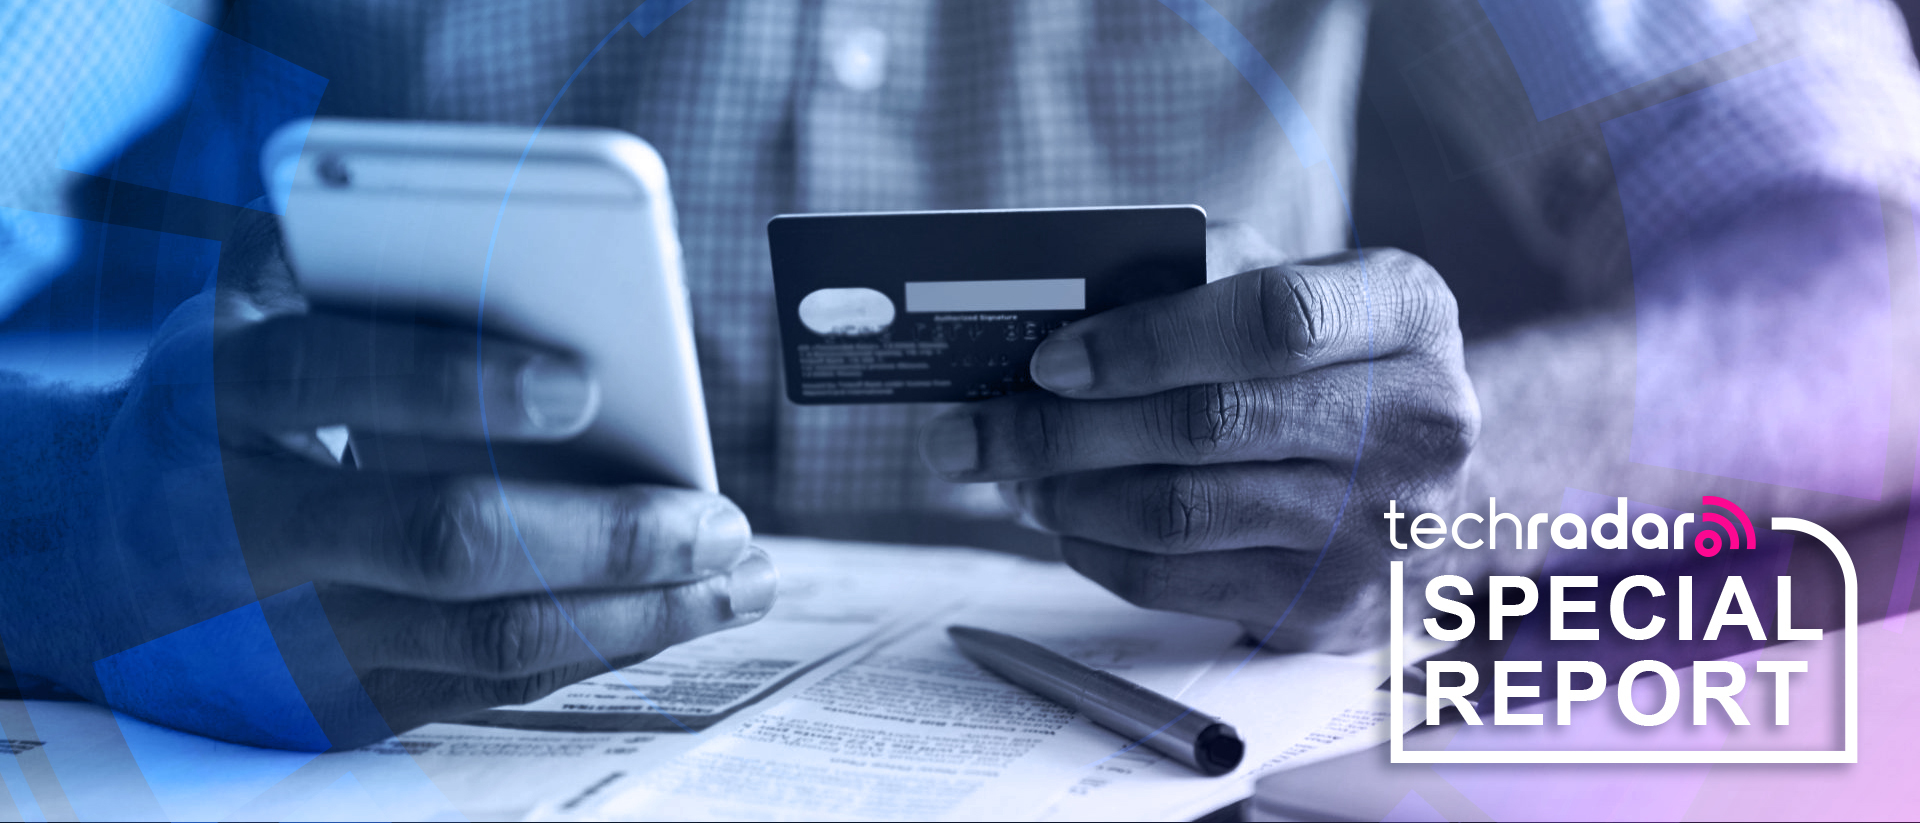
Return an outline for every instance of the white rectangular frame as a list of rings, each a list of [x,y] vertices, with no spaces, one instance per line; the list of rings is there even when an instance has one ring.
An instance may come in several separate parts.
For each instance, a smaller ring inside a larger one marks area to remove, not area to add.
[[[1817,538],[1832,552],[1843,573],[1844,589],[1845,749],[1814,751],[1802,750],[1619,750],[1493,751],[1405,750],[1404,745],[1404,580],[1403,561],[1390,562],[1390,610],[1391,720],[1390,763],[1398,764],[1850,764],[1858,761],[1858,718],[1857,577],[1848,551],[1827,529],[1804,519],[1777,517],[1771,520],[1773,530],[1799,531]]]

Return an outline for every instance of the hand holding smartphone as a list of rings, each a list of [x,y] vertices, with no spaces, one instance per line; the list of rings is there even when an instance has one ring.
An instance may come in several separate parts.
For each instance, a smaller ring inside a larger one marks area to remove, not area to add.
[[[286,199],[279,204],[287,250],[304,295],[327,310],[472,330],[478,349],[499,338],[559,348],[579,358],[593,375],[599,396],[591,424],[561,445],[496,443],[486,467],[525,477],[663,482],[712,492],[717,487],[666,169],[652,148],[632,135],[612,129],[551,127],[543,129],[459,124],[321,119],[290,124],[274,136],[263,154],[264,172]],[[358,456],[399,465],[435,464],[481,470],[481,455],[459,444],[426,438],[400,444],[356,431]],[[491,404],[538,399],[479,392],[473,401],[478,415]]]

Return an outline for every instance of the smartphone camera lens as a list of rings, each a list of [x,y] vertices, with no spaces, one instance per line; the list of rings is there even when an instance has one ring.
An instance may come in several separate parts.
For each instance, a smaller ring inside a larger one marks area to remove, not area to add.
[[[351,184],[351,177],[344,162],[337,155],[324,155],[317,160],[315,167],[315,173],[322,183],[329,187],[342,188]]]

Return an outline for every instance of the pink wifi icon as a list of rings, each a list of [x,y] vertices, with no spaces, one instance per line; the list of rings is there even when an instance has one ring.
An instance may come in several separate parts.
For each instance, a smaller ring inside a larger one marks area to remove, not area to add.
[[[1729,500],[1717,496],[1707,495],[1701,498],[1703,505],[1725,509],[1737,519],[1741,527],[1741,532],[1735,532],[1733,523],[1725,515],[1711,511],[1703,513],[1701,517],[1703,524],[1717,525],[1726,535],[1724,547],[1730,550],[1743,549],[1742,532],[1745,539],[1744,548],[1751,549],[1756,548],[1755,534],[1749,517],[1738,505]],[[1710,528],[1704,528],[1695,534],[1694,548],[1702,557],[1713,557],[1723,548],[1723,540],[1720,532]]]

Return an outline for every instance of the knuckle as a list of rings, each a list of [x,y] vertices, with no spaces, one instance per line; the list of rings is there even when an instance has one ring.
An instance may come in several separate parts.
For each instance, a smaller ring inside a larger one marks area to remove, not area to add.
[[[1451,388],[1434,391],[1432,399],[1412,405],[1402,419],[1402,436],[1427,460],[1448,466],[1457,466],[1465,461],[1477,445],[1480,423],[1479,411],[1470,391],[1463,392]]]
[[[1190,470],[1176,468],[1151,474],[1145,481],[1140,511],[1143,534],[1155,547],[1176,552],[1189,550],[1205,544],[1215,526],[1218,490],[1203,474]]]
[[[1169,599],[1168,607],[1185,611],[1210,612],[1229,614],[1242,611],[1258,601],[1257,597],[1250,597],[1245,577],[1237,574],[1229,575],[1210,570],[1203,571],[1185,570],[1178,580],[1178,600]],[[1168,590],[1171,591],[1174,578],[1170,577]]]
[[[498,510],[483,491],[465,481],[442,481],[417,498],[408,529],[409,543],[399,555],[409,577],[433,591],[458,591],[483,584],[496,578],[501,572],[499,553],[495,551],[494,535],[498,534]]]
[[[1480,429],[1481,417],[1476,395],[1463,373],[1457,380],[1450,380],[1441,393],[1444,404],[1440,417],[1442,424],[1436,431],[1436,444],[1451,465],[1464,461],[1477,445]]]
[[[1074,437],[1066,411],[1059,403],[1047,398],[1034,398],[1016,405],[1011,422],[1015,449],[1011,456],[1015,465],[1026,471],[1045,471],[1062,463],[1074,450]]]
[[[1255,332],[1268,357],[1277,361],[1273,365],[1282,369],[1294,369],[1311,362],[1324,349],[1331,332],[1324,288],[1305,272],[1291,267],[1278,267],[1261,271],[1257,298],[1259,325]]]
[[[467,621],[470,633],[468,659],[480,675],[494,677],[512,677],[548,668],[543,663],[551,659],[559,644],[558,621],[547,606],[523,600],[489,602],[472,607]]]
[[[1382,263],[1382,270],[1393,273],[1397,302],[1403,315],[1412,325],[1417,340],[1428,341],[1458,336],[1458,305],[1456,297],[1442,275],[1422,258],[1399,249],[1388,248],[1377,250],[1376,256]]]
[[[648,575],[652,571],[656,554],[667,554],[681,572],[694,569],[694,538],[690,535],[685,539],[669,542],[662,539],[645,495],[619,495],[609,504],[611,510],[606,513],[604,558],[603,572],[609,581],[627,581]]]
[[[1477,446],[1482,424],[1482,416],[1477,397],[1469,384],[1457,387],[1460,394],[1459,401],[1454,405],[1456,420],[1455,445],[1462,460]]]
[[[1163,395],[1168,411],[1164,428],[1174,455],[1189,461],[1204,462],[1232,455],[1250,445],[1258,392],[1245,382],[1194,386],[1174,390]]]

